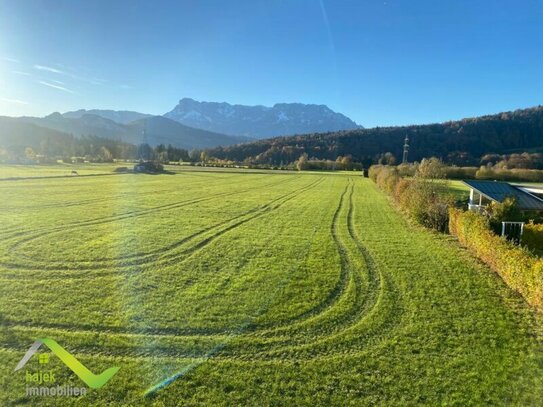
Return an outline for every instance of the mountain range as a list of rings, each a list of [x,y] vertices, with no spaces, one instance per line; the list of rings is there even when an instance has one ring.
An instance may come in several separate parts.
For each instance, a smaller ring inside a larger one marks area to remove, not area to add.
[[[0,117],[0,150],[9,151],[19,154],[28,146],[41,151],[49,144],[54,143],[56,150],[63,151],[62,146],[73,142],[73,138],[92,135],[102,138],[95,143],[106,143],[111,140],[137,145],[145,142],[151,145],[168,144],[187,149],[208,149],[208,156],[231,161],[278,165],[295,161],[304,153],[311,159],[335,160],[341,156],[351,155],[353,160],[367,165],[377,162],[388,151],[397,161],[401,158],[405,136],[409,138],[409,161],[416,161],[428,156],[437,156],[452,164],[463,165],[479,165],[481,156],[489,153],[502,154],[529,152],[543,152],[543,106],[531,108],[442,123],[391,127],[363,128],[286,136],[257,140],[242,136],[234,136],[190,127],[164,116],[152,116],[135,112],[122,112],[99,110],[56,113],[41,118],[31,117]],[[114,121],[109,118],[113,117],[120,121]]]
[[[123,124],[127,124],[134,121],[152,116],[153,115],[130,111],[117,111],[113,110],[93,109],[89,110],[81,109],[80,110],[67,112],[62,115],[66,118],[73,118],[75,119],[80,118],[85,115],[94,115],[102,117],[113,121],[117,123]]]
[[[189,98],[183,98],[173,110],[163,115],[188,126],[231,135],[240,135],[259,139],[283,135],[288,135],[356,129],[361,127],[344,115],[333,111],[324,105],[293,103],[277,103],[273,107],[259,106],[233,105],[228,103],[206,102],[199,102]]]
[[[170,144],[174,146],[187,149],[215,147],[221,145],[230,145],[248,141],[246,137],[231,136],[199,129],[192,128],[161,116],[154,116],[133,112],[97,111],[92,114],[82,111],[61,114],[57,112],[42,118],[32,117],[9,118],[13,120],[0,122],[0,136],[3,132],[1,128],[2,124],[9,122],[12,136],[27,131],[29,123],[34,129],[39,128],[51,130],[76,136],[91,135],[136,144],[146,143],[155,146],[159,144]],[[120,117],[121,122],[114,121],[103,116],[114,117]],[[135,120],[125,123],[128,117],[139,118]]]
[[[298,134],[310,132],[358,128],[359,126],[342,114],[334,112],[324,105],[306,105],[297,103],[285,104],[277,104],[272,107],[233,105],[226,103],[200,102],[184,97],[173,110],[160,117],[133,111],[121,111],[98,109],[87,110],[83,109],[61,113],[56,112],[44,117],[28,117],[12,118],[0,121],[0,127],[9,124],[10,138],[29,130],[28,124],[34,125],[33,129],[42,128],[79,137],[85,135],[91,135],[136,144],[147,143],[153,146],[160,144],[171,144],[176,147],[188,149],[197,149],[231,145],[251,141],[256,138],[281,134]],[[0,128],[0,135],[7,132]],[[48,133],[40,130],[39,135]]]

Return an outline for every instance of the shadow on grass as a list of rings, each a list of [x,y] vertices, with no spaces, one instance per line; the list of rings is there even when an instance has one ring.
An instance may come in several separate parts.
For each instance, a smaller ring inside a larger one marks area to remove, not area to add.
[[[165,170],[160,172],[155,172],[137,171],[132,171],[129,173],[135,174],[156,175],[176,175],[176,173],[172,171]]]

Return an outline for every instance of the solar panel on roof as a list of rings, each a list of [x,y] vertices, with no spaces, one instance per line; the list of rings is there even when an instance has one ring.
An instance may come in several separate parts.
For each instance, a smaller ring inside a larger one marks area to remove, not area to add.
[[[517,187],[505,182],[493,181],[465,180],[464,183],[470,187],[476,190],[488,198],[495,201],[502,202],[507,197],[515,197],[519,208],[523,210],[543,210],[543,200],[529,193],[524,191]]]

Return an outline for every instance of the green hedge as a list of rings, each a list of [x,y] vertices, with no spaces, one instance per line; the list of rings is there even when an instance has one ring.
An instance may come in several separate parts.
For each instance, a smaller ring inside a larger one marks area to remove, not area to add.
[[[515,168],[511,169],[485,166],[477,167],[467,167],[445,166],[443,170],[447,179],[471,179],[494,180],[513,182],[543,182],[543,170],[527,169]],[[401,164],[396,167],[400,176],[405,177],[414,177],[419,163],[413,164]]]
[[[522,237],[522,244],[530,249],[535,251],[539,253],[543,253],[543,224],[535,224],[531,223],[524,226],[524,231]]]
[[[473,212],[465,212],[452,208],[449,211],[449,231],[458,238],[461,244],[467,247],[501,276],[504,281],[513,289],[519,292],[526,300],[530,304],[538,309],[543,310],[543,259],[537,257],[524,248],[516,246],[494,234],[489,228],[487,221],[484,217]]]
[[[526,182],[543,182],[543,170],[521,169],[503,169],[491,167],[481,166],[475,175],[475,179],[492,180]]]
[[[377,185],[381,189],[391,196],[405,213],[412,219],[425,227],[437,230],[441,232],[447,232],[448,222],[448,206],[452,204],[452,198],[442,193],[444,186],[444,180],[414,178],[408,179],[402,177],[397,167],[378,165],[370,166],[369,172],[369,176]]]

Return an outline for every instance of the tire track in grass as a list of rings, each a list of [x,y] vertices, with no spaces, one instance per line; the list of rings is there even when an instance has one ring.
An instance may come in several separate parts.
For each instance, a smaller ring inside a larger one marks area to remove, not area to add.
[[[180,336],[201,336],[205,337],[221,335],[230,335],[233,330],[215,329],[200,329],[158,328],[154,329],[144,328],[133,328],[127,329],[123,327],[113,327],[93,325],[86,325],[62,324],[58,323],[52,324],[46,324],[42,323],[35,325],[33,323],[17,322],[5,318],[1,325],[21,330],[30,329],[49,329],[56,332],[90,334],[138,335],[150,335],[163,337],[168,336],[177,338]],[[258,217],[269,214],[271,210],[276,210],[289,201],[322,183],[324,179],[321,177],[310,184],[275,199],[263,206],[270,207],[268,211],[258,214]],[[157,348],[157,354],[165,354]],[[174,356],[180,356],[179,352],[175,352]],[[244,222],[257,218],[256,217],[242,221]],[[224,233],[227,231],[220,231]],[[190,357],[195,356],[191,354]]]
[[[156,393],[176,380],[182,377],[191,371],[195,369],[217,354],[233,340],[245,331],[250,328],[252,323],[250,318],[238,328],[237,332],[232,334],[223,342],[219,344],[194,362],[175,373],[165,378],[161,381],[147,389],[144,393],[145,397],[151,397]],[[312,232],[311,237],[306,240],[308,241],[302,255],[303,260],[307,257],[315,238],[318,227],[319,226],[315,225]],[[267,303],[262,304],[253,315],[253,321],[258,315],[262,315],[269,307],[273,299],[268,299]],[[275,290],[275,295],[282,290],[282,289],[292,277],[281,283]],[[291,269],[294,271],[299,268],[301,263]],[[324,215],[325,210],[321,209]]]
[[[26,210],[31,209],[57,208],[60,206],[63,208],[67,207],[80,206],[104,202],[111,202],[111,196],[102,197],[68,202],[58,202],[43,204],[32,205],[21,207]],[[181,176],[196,177],[203,177],[207,180],[199,180],[191,182],[191,187],[198,185],[203,185],[210,186],[210,179],[211,177],[194,173],[187,174],[177,174]],[[138,197],[161,193],[172,192],[171,186],[170,188],[145,192],[138,192]],[[234,174],[228,173],[223,178],[211,179],[217,183],[221,183],[236,176]],[[128,191],[115,195],[115,199],[132,196],[134,195],[134,191]],[[21,206],[2,206],[2,209],[7,211],[12,210],[20,210]],[[72,194],[66,191],[66,195],[70,195]],[[212,182],[211,185],[215,185]]]
[[[88,267],[89,260],[75,260],[71,262],[77,266],[55,266],[54,270],[61,270],[70,269],[74,267],[81,268],[82,264],[84,269],[98,269],[106,267],[133,266],[147,264],[158,259],[153,257],[144,261],[141,260],[152,255],[157,255],[164,258],[164,254],[171,250],[176,248],[207,232],[227,224],[258,211],[267,210],[270,205],[276,201],[282,199],[292,193],[288,193],[272,200],[267,204],[258,206],[226,220],[196,232],[184,238],[160,248],[154,250],[149,252],[137,254],[133,254],[106,259],[106,258],[93,259],[91,263],[98,263]],[[117,260],[120,264],[98,264],[101,263],[110,263]]]
[[[193,246],[179,253],[172,254],[164,259],[156,261],[155,264],[160,266],[179,262],[181,255],[190,255],[197,250],[200,250],[208,244],[225,233],[232,230],[241,225],[278,209],[284,204],[299,195],[323,182],[324,178],[320,177],[308,185],[296,190],[287,193],[276,198],[264,205],[259,206],[249,211],[253,215],[247,218],[239,220],[242,216],[247,216],[247,213],[236,216],[207,229],[211,230],[237,220],[237,222],[222,229]],[[33,281],[43,281],[51,279],[84,278],[84,279],[130,273],[130,270],[111,270],[98,273],[88,273],[84,275],[79,275],[79,272],[84,270],[79,269],[74,276],[67,273],[56,273],[48,278],[41,275],[37,276],[32,274],[24,277]],[[0,277],[8,279],[21,279],[21,274],[14,274],[10,275],[5,273]],[[202,235],[201,231],[196,233],[190,238]],[[140,264],[127,264],[126,267],[132,267]],[[43,272],[43,267],[40,267],[36,269]],[[184,257],[181,261],[185,261],[187,256]],[[72,270],[72,268],[67,268],[67,270]]]
[[[342,209],[344,205],[345,196],[349,189],[349,183],[344,189],[340,196],[339,202],[333,216],[330,228],[330,233],[335,243],[340,261],[340,272],[338,280],[336,284],[324,300],[314,307],[295,317],[275,324],[266,324],[260,325],[255,328],[255,334],[262,336],[271,335],[273,336],[277,334],[277,330],[290,328],[295,323],[302,322],[320,314],[327,309],[332,307],[336,303],[347,288],[349,284],[349,271],[345,254],[344,249],[339,243],[337,233],[338,220]]]
[[[282,361],[287,360],[302,361],[341,356],[347,353],[355,354],[359,352],[367,351],[368,346],[385,346],[389,337],[400,322],[401,308],[401,299],[391,278],[380,270],[375,261],[356,233],[356,228],[354,224],[354,204],[352,204],[353,184],[349,198],[350,204],[347,217],[347,228],[349,232],[349,236],[356,244],[357,248],[370,270],[367,296],[359,302],[356,314],[348,314],[341,327],[333,327],[324,333],[322,325],[311,326],[318,334],[308,335],[308,330],[300,331],[295,335],[291,332],[287,332],[286,339],[280,338],[280,342],[274,342],[273,332],[268,343],[264,342],[255,348],[254,341],[258,338],[251,332],[244,336],[239,343],[221,349],[213,358],[224,360],[255,361]]]
[[[24,228],[9,228],[2,232],[6,236],[2,236],[3,240],[17,238],[22,235],[31,234],[40,231],[55,231],[61,229],[63,230],[79,226],[84,226],[88,222],[94,224],[103,220],[108,221],[117,221],[119,216],[137,214],[142,211],[152,212],[165,206],[175,204],[180,204],[189,202],[185,200],[157,206],[150,208],[122,213],[118,215],[112,215],[90,219],[86,221],[79,221],[57,226],[47,226],[34,229],[30,231]],[[120,195],[116,195],[114,199],[117,201],[127,196],[131,196],[137,193],[138,197],[142,196],[153,195],[158,193],[172,191],[172,187],[167,189],[148,191],[149,192],[131,191],[127,192]],[[104,198],[98,198],[99,202],[106,201],[111,201],[111,197]],[[63,207],[66,205],[57,203],[55,204],[51,204],[51,207]],[[205,181],[194,183],[191,186],[204,184]],[[79,201],[84,205],[89,201]],[[239,192],[244,192],[248,190],[243,190]],[[138,188],[141,186],[138,183]],[[23,208],[28,210],[28,207]],[[213,198],[216,195],[212,195]],[[223,193],[218,194],[222,195]]]
[[[63,208],[96,204],[96,203],[109,202],[111,201],[111,197],[102,197],[98,198],[95,198],[83,200],[67,202],[57,202],[46,204],[25,206],[21,209],[28,210],[37,210],[44,209],[57,208],[61,207]],[[171,191],[171,187],[167,189],[164,189],[138,193],[138,196],[146,196],[150,195],[163,193]],[[124,197],[132,196],[135,193],[133,192],[127,192],[115,195],[115,199],[120,199]],[[14,206],[10,207],[2,206],[2,210],[8,211],[11,210],[19,210],[22,208],[19,206]],[[18,232],[13,229],[9,231],[9,228],[8,231],[13,233]]]
[[[362,256],[368,270],[368,279],[367,294],[363,299],[359,299],[354,309],[355,313],[349,313],[344,316],[340,326],[332,326],[324,330],[322,325],[316,324],[304,330],[295,333],[288,331],[278,341],[274,341],[273,332],[271,333],[270,342],[264,342],[255,348],[254,343],[255,337],[248,335],[247,340],[252,343],[240,345],[241,351],[234,349],[229,352],[225,349],[220,356],[227,359],[240,357],[247,360],[247,353],[251,354],[258,359],[274,360],[278,358],[283,359],[288,355],[294,354],[293,358],[298,358],[303,354],[307,358],[318,357],[312,353],[333,355],[341,350],[336,348],[332,350],[326,348],[326,342],[335,341],[341,342],[340,338],[345,333],[356,330],[361,325],[369,325],[365,332],[364,343],[376,337],[383,340],[385,332],[391,331],[398,321],[394,316],[399,315],[399,298],[394,293],[387,303],[385,297],[391,297],[390,292],[395,292],[391,279],[380,271],[370,253],[361,242],[356,232],[353,219],[354,206],[352,200],[354,185],[352,185],[349,197],[349,209],[347,219],[347,225],[349,236],[356,245],[358,251]],[[350,342],[347,348],[352,348]],[[245,352],[248,347],[250,352]],[[394,307],[388,307],[391,303]],[[321,349],[316,352],[317,347]],[[377,313],[379,318],[375,318]]]
[[[130,217],[131,218],[149,214],[157,214],[152,211],[157,208],[161,211],[174,209],[222,197],[241,193],[253,190],[249,188],[245,190],[219,194],[209,197],[175,203],[135,212],[138,212],[130,215],[124,214],[114,219],[95,221],[91,223],[84,222],[84,224],[79,223],[75,226],[65,225],[43,233],[18,241],[8,249],[11,253],[15,252],[18,246],[25,243],[50,234],[63,232],[67,229],[72,229],[75,227],[81,227],[98,224],[109,223],[118,220],[123,220]],[[35,271],[40,270],[70,270],[74,269],[81,270],[94,270],[109,267],[115,267],[115,265],[108,264],[106,265],[87,265],[87,267],[83,267],[76,265],[65,264],[65,262],[58,262],[53,266],[50,261],[49,264],[35,264],[33,265],[16,263],[0,262],[0,265],[10,270],[19,269]],[[34,263],[38,262],[25,255],[18,255],[24,259],[29,260]],[[262,188],[277,185],[283,183],[282,182],[276,182],[262,186]],[[132,264],[120,264],[121,267],[127,267],[139,264],[136,262]],[[286,182],[291,182],[294,180],[289,180]],[[81,261],[83,264],[88,262]],[[159,248],[156,252],[160,252]]]
[[[183,251],[182,254],[189,256],[193,256],[196,252],[201,250],[210,243],[222,235],[248,222],[269,214],[278,209],[283,205],[293,199],[302,194],[308,190],[313,188],[320,184],[324,179],[320,178],[319,179],[307,186],[286,194],[273,200],[267,204],[257,209],[255,214],[244,219],[238,220],[240,217],[234,218],[235,224],[230,225],[199,242],[195,245]],[[174,258],[174,260],[177,260],[177,256],[167,254],[165,257],[168,259]]]
[[[280,336],[273,341],[271,346],[286,345],[294,343],[303,343],[339,332],[353,324],[373,307],[376,301],[374,290],[379,290],[379,281],[374,269],[366,265],[369,280],[372,284],[363,285],[362,271],[356,269],[352,261],[353,255],[343,241],[339,233],[339,220],[344,204],[346,193],[348,204],[345,224],[352,223],[353,210],[352,197],[354,193],[354,183],[350,180],[343,193],[331,226],[332,237],[336,244],[340,259],[341,275],[340,282],[330,294],[325,300],[305,314],[302,319],[298,318],[286,321],[283,325],[271,330],[267,330],[264,336],[268,338],[282,334],[283,340]],[[349,286],[352,287],[352,304],[340,310],[338,315],[333,314],[335,306],[340,307],[339,300]],[[262,336],[261,332],[256,332],[254,336]],[[352,236],[349,229],[349,237],[354,240]],[[364,286],[367,295],[364,296]]]
[[[371,269],[381,276],[370,281],[369,287],[381,286],[373,307],[368,300],[364,313],[368,318],[361,318],[362,323],[366,322],[369,317],[375,317],[381,320],[379,324],[370,324],[364,333],[364,326],[358,327],[359,321],[355,324],[347,327],[341,331],[322,337],[313,338],[315,343],[305,343],[300,346],[294,341],[286,346],[276,347],[272,345],[267,350],[261,349],[257,351],[251,349],[245,350],[246,342],[254,339],[250,332],[242,337],[242,342],[237,346],[221,347],[212,357],[225,360],[244,360],[248,361],[257,360],[277,361],[284,360],[312,360],[316,358],[325,358],[348,354],[357,354],[361,352],[368,352],[368,346],[377,347],[386,346],[387,338],[399,321],[397,317],[401,311],[400,296],[390,277],[380,271],[368,250],[361,242],[356,232],[353,217],[352,193],[354,188],[352,185],[349,197],[349,207],[347,219],[347,227],[349,235],[355,242],[357,247]],[[163,328],[157,329],[134,329],[103,327],[93,325],[79,329],[72,324],[61,326],[44,325],[32,326],[16,324],[9,321],[3,321],[3,325],[13,326],[19,329],[52,329],[61,332],[88,334],[96,333],[97,328],[101,334],[126,335],[152,335],[160,337],[173,337],[180,340],[185,336],[193,339],[198,336],[211,337],[219,341],[233,332],[228,330]],[[130,357],[184,357],[188,358],[201,357],[201,352],[183,350],[169,346],[153,346],[153,349],[139,348],[135,351],[130,348],[115,348],[115,355]],[[346,331],[352,331],[358,328],[362,328],[361,337],[355,332],[351,332],[353,336],[343,344],[341,340],[342,334]],[[342,195],[343,198],[347,191],[347,186]],[[383,310],[382,302],[387,302]],[[334,344],[327,343],[334,340]],[[356,343],[351,342],[356,339]],[[241,353],[238,348],[242,348]],[[281,206],[284,202],[277,205]]]
[[[217,331],[206,329],[188,329],[184,330],[176,329],[162,329],[150,330],[146,329],[142,330],[134,329],[128,330],[122,329],[109,329],[105,326],[103,330],[94,325],[89,332],[96,332],[95,329],[100,329],[100,331],[109,332],[116,334],[156,335],[172,335],[176,336],[183,335],[190,336],[201,335],[208,336],[229,333],[223,330]],[[273,355],[280,351],[282,360],[285,356],[285,352],[290,353],[294,351],[299,355],[301,354],[299,349],[293,349],[291,345],[285,348],[273,350],[270,352],[256,354],[251,356],[251,352],[240,355],[230,355],[227,353],[217,357],[232,359],[236,359],[240,358],[245,359],[252,357],[259,359],[266,359],[273,360],[277,357]],[[172,356],[179,357],[183,356],[188,357],[194,357],[195,353],[179,353],[178,351],[172,352],[157,347],[155,351],[150,353],[154,356]],[[348,217],[350,225],[349,228],[349,233],[351,237],[355,237],[354,227],[352,224],[353,211],[352,202],[353,186],[350,187]],[[342,194],[343,203],[342,201],[337,211],[335,217],[335,232],[337,229],[337,224],[341,210],[345,201],[345,196],[348,191],[348,185]],[[344,269],[347,270],[348,258],[346,246],[342,246],[341,253],[343,253],[344,265]],[[78,332],[82,331],[71,324],[69,332]],[[284,202],[275,205],[274,209],[280,207]],[[341,240],[336,232],[337,243]],[[278,198],[275,201],[282,198],[288,198],[288,193],[286,196]],[[38,326],[37,329],[44,326]],[[272,202],[267,205],[271,206]],[[62,327],[56,327],[57,329]]]
[[[148,215],[153,215],[159,212],[167,210],[175,209],[189,205],[222,197],[243,193],[254,190],[254,188],[246,188],[241,190],[230,192],[224,192],[204,197],[180,201],[138,210],[130,211],[117,215],[112,215],[104,217],[100,217],[84,221],[74,222],[58,226],[36,229],[43,232],[38,236],[31,236],[30,240],[40,237],[49,233],[65,231],[80,227],[111,223],[116,221]],[[3,240],[9,240],[26,235],[35,233],[36,230],[28,231],[29,230],[16,230],[10,235],[6,236],[2,236]],[[293,177],[293,179],[283,180],[259,186],[257,189],[272,187],[281,184],[291,182],[298,177]],[[18,242],[19,245],[25,242]]]
[[[153,262],[154,265],[161,266],[167,265],[178,262],[182,255],[186,257],[190,255],[195,251],[204,247],[219,236],[267,213],[278,208],[287,201],[294,198],[300,194],[322,182],[322,177],[309,185],[300,189],[290,192],[272,200],[267,204],[254,208],[246,213],[234,217],[226,221],[220,223],[201,232],[197,232],[187,239],[183,239],[180,245],[191,241],[196,237],[207,231],[215,229],[236,220],[240,220],[219,231],[193,246],[178,253],[160,253],[160,258],[154,258],[144,262],[136,261],[114,265],[108,265],[107,268],[123,268],[139,266]],[[32,269],[26,265],[25,270],[36,270],[41,271],[46,270],[63,271],[77,269],[77,273],[84,271],[105,269],[103,265],[90,266],[84,268],[80,266],[72,267],[67,265],[61,268],[57,266],[49,268],[46,266],[38,266]],[[93,278],[97,276],[103,276],[128,273],[132,270],[112,270],[99,273],[86,274],[81,278]],[[67,278],[66,274],[53,276],[54,279]],[[239,219],[254,212],[255,214],[244,219]],[[37,278],[43,280],[43,275]],[[31,277],[32,281],[37,279]],[[279,204],[274,204],[279,201]]]
[[[403,310],[401,293],[392,276],[385,270],[378,266],[375,260],[358,235],[354,221],[353,213],[350,215],[350,234],[369,265],[378,275],[373,284],[379,284],[379,289],[375,291],[374,304],[368,308],[361,318],[353,324],[338,332],[315,339],[312,343],[299,346],[287,346],[278,350],[274,349],[270,352],[262,352],[254,356],[254,360],[260,360],[277,361],[286,359],[299,360],[309,360],[335,357],[339,355],[366,353],[370,353],[370,348],[374,350],[384,348],[394,336],[403,318]],[[225,359],[230,358],[226,354]]]

